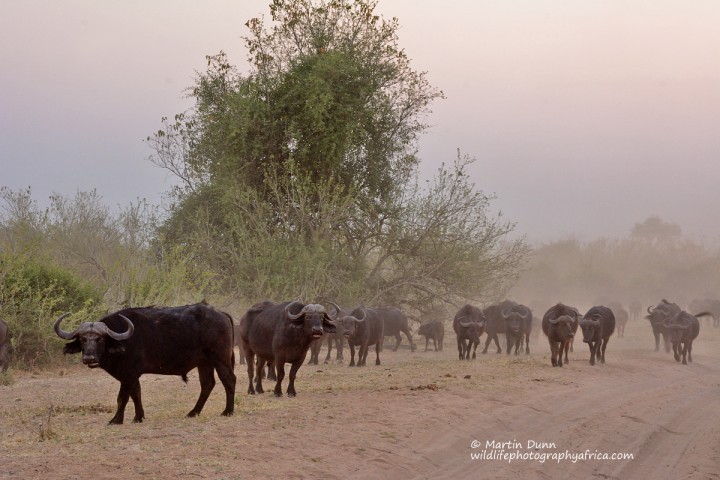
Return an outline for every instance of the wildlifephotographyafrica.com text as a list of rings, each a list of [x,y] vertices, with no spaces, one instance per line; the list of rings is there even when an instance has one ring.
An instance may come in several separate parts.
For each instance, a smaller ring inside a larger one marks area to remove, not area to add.
[[[502,442],[494,440],[487,440],[483,442],[474,439],[469,446],[473,449],[470,454],[471,460],[504,461],[508,463],[515,461],[536,461],[540,463],[551,461],[559,463],[565,461],[571,462],[600,460],[611,461],[634,460],[634,454],[625,452],[604,452],[588,449],[581,451],[559,450],[554,442],[541,442],[533,440],[528,440],[524,443],[515,440]]]

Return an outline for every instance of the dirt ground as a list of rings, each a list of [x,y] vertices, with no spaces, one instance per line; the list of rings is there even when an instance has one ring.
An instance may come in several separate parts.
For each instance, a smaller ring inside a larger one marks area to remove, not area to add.
[[[643,320],[628,325],[624,338],[611,337],[605,365],[589,366],[587,346],[577,341],[568,366],[552,369],[545,336],[531,342],[531,356],[479,355],[475,361],[458,361],[454,335],[446,335],[444,352],[423,352],[424,340],[417,338],[418,352],[410,353],[406,339],[396,353],[387,348],[381,354],[382,366],[375,366],[372,350],[365,368],[349,368],[346,362],[302,367],[297,376],[298,397],[248,396],[245,367],[237,365],[236,415],[229,418],[219,416],[225,401],[219,382],[199,418],[185,418],[200,390],[195,370],[186,386],[178,377],[146,376],[141,379],[146,418],[143,424],[132,424],[133,408],[129,403],[124,426],[107,426],[114,412],[118,383],[104,372],[69,363],[54,370],[37,373],[13,372],[14,384],[0,387],[0,478],[27,479],[209,478],[214,479],[265,478],[504,478],[720,479],[720,330],[702,324],[690,366],[678,365],[669,353],[656,353],[649,325]],[[602,459],[603,455],[630,454],[632,459]],[[503,454],[524,457],[510,461]]]

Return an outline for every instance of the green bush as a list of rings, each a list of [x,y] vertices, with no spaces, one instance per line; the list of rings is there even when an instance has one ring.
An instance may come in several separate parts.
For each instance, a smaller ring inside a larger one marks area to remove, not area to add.
[[[73,275],[69,270],[52,264],[49,260],[0,253],[0,296],[2,303],[0,314],[8,324],[11,336],[11,363],[19,368],[32,368],[36,366],[44,366],[58,360],[62,352],[63,343],[53,331],[53,323],[58,316],[64,313],[73,313],[69,324],[92,320],[102,314],[101,295],[89,284]]]

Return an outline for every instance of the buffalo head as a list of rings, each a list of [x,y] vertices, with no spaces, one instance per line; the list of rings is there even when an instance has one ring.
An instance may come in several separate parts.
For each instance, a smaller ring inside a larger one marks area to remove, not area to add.
[[[296,301],[287,305],[285,309],[285,314],[289,321],[305,329],[314,338],[320,338],[325,333],[335,333],[336,329],[335,322],[336,319],[335,314],[329,314],[323,306],[319,304],[309,304],[305,305]],[[292,313],[299,308],[301,308],[297,313]]]
[[[553,326],[556,330],[558,338],[562,341],[572,339],[574,336],[573,328],[573,324],[577,318],[566,315],[561,315],[560,317],[554,318],[548,320],[551,326]]]
[[[532,315],[530,311],[524,307],[519,306],[515,307],[507,307],[501,311],[501,315],[505,322],[506,327],[508,331],[514,334],[518,334],[525,323],[531,319]]]
[[[341,325],[343,329],[343,335],[346,337],[350,337],[354,334],[357,329],[365,324],[367,316],[367,312],[364,307],[360,306],[351,312],[351,314],[343,317],[340,321]]]
[[[589,343],[595,340],[597,340],[596,336],[596,332],[600,329],[602,316],[596,313],[589,317],[584,317],[580,319],[579,324],[582,331],[584,343]]]
[[[91,368],[95,368],[99,366],[103,355],[105,353],[107,336],[117,341],[121,341],[129,339],[134,334],[134,325],[128,318],[121,314],[118,315],[127,323],[127,330],[123,333],[119,333],[112,330],[103,322],[84,322],[77,327],[74,331],[68,332],[61,329],[60,324],[63,319],[70,313],[61,316],[54,322],[54,330],[59,337],[64,339],[73,341],[65,345],[64,349],[64,353],[75,353],[82,352],[82,360],[84,364]]]

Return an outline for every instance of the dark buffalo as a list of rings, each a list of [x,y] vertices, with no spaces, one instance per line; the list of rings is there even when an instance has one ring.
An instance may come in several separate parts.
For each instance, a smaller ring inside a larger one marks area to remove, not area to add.
[[[476,349],[480,342],[480,337],[484,330],[486,323],[486,318],[482,310],[471,305],[464,305],[456,314],[453,321],[453,328],[456,334],[459,358],[461,360],[470,360],[470,350],[473,349],[472,358],[476,359]]]
[[[411,347],[411,351],[415,351],[416,347],[413,341],[407,317],[400,309],[393,307],[374,307],[375,312],[380,316],[384,323],[384,336],[391,336],[395,337],[396,341],[393,351],[397,351],[402,340],[400,333],[403,332],[407,337]]]
[[[126,404],[131,397],[135,407],[134,422],[142,422],[144,416],[139,378],[143,374],[179,375],[187,383],[187,372],[197,367],[201,388],[201,392],[195,406],[186,416],[192,417],[199,415],[215,384],[215,370],[226,391],[226,405],[222,415],[229,416],[233,414],[235,385],[233,338],[233,321],[229,315],[204,303],[168,308],[128,308],[106,316],[97,322],[84,322],[72,332],[63,331],[59,325],[68,313],[55,320],[54,329],[59,337],[71,341],[64,346],[64,354],[82,353],[82,362],[91,368],[101,367],[121,383],[117,399],[117,411],[109,424],[123,424]]]
[[[7,372],[9,365],[9,356],[8,352],[9,348],[9,331],[7,323],[0,319],[0,373],[4,373]]]
[[[319,365],[319,355],[322,345],[324,339],[327,339],[327,354],[324,363],[328,364],[330,361],[333,344],[335,344],[336,350],[336,361],[340,363],[343,359],[343,350],[345,339],[342,328],[337,328],[335,333],[327,333],[321,338],[312,341],[310,348],[311,355],[308,364]],[[338,307],[335,303],[329,302],[336,310],[331,314],[337,318],[341,318],[351,312],[350,309]]]
[[[487,336],[484,348],[482,351],[483,355],[487,353],[490,344],[493,339],[496,345],[498,354],[502,353],[502,349],[500,343],[498,335],[506,333],[506,326],[504,318],[502,316],[502,311],[510,307],[517,305],[515,302],[507,300],[498,304],[492,305],[483,309],[483,313],[486,319],[485,327],[484,330]]]
[[[588,344],[590,349],[590,365],[595,365],[596,357],[604,364],[605,362],[605,353],[609,338],[614,332],[616,320],[613,312],[610,308],[602,306],[593,306],[578,323],[583,335],[583,342]]]
[[[505,332],[507,344],[507,354],[510,354],[513,347],[515,348],[515,354],[516,356],[523,343],[525,344],[525,353],[529,355],[529,338],[532,327],[532,311],[527,307],[520,304],[506,307],[501,313],[506,327]]]
[[[656,306],[649,306],[647,309],[648,314],[645,318],[650,322],[655,340],[655,351],[659,351],[659,344],[660,338],[662,335],[665,351],[670,352],[670,344],[664,324],[665,320],[669,318],[672,318],[681,311],[680,307],[674,303],[671,303],[664,299],[662,299],[661,303]]]
[[[376,355],[376,365],[381,365],[379,354],[382,348],[384,336],[384,326],[381,318],[374,309],[358,306],[350,314],[343,317],[340,321],[343,328],[343,334],[347,339],[351,354],[351,358],[350,367],[356,366],[355,359],[355,347],[359,346],[357,367],[366,366],[366,360],[370,346],[375,345]]]
[[[426,342],[425,351],[429,350],[428,349],[429,340],[433,340],[435,351],[443,351],[444,331],[444,325],[442,321],[437,320],[433,320],[422,324],[419,328],[417,333],[420,335],[425,336]]]
[[[629,320],[629,312],[623,307],[621,303],[617,302],[610,302],[608,306],[615,316],[618,338],[624,337],[624,331],[627,324]]]
[[[568,353],[570,344],[578,327],[579,312],[573,307],[559,303],[549,309],[544,315],[542,321],[542,329],[548,339],[551,351],[551,362],[553,366],[563,367],[563,351],[565,358],[565,363],[569,364]]]
[[[297,301],[278,303],[264,301],[253,306],[242,316],[240,323],[241,327],[240,332],[246,358],[249,381],[248,394],[264,393],[262,385],[262,370],[266,362],[272,362],[276,375],[276,383],[273,394],[277,397],[282,396],[282,382],[285,376],[285,363],[291,363],[287,392],[287,396],[296,396],[296,391],[294,385],[297,372],[303,363],[312,340],[319,338],[325,333],[333,333],[336,329],[334,322],[335,318],[326,312],[325,308],[318,304],[305,304]],[[253,367],[257,356],[257,368]],[[253,386],[253,377],[255,377],[255,386]]]
[[[682,357],[682,364],[686,366],[688,362],[692,362],[692,344],[699,334],[700,325],[697,317],[706,316],[710,316],[710,312],[704,312],[694,315],[684,311],[680,311],[671,318],[666,318],[663,323],[668,339],[671,344],[675,360],[680,363]]]

